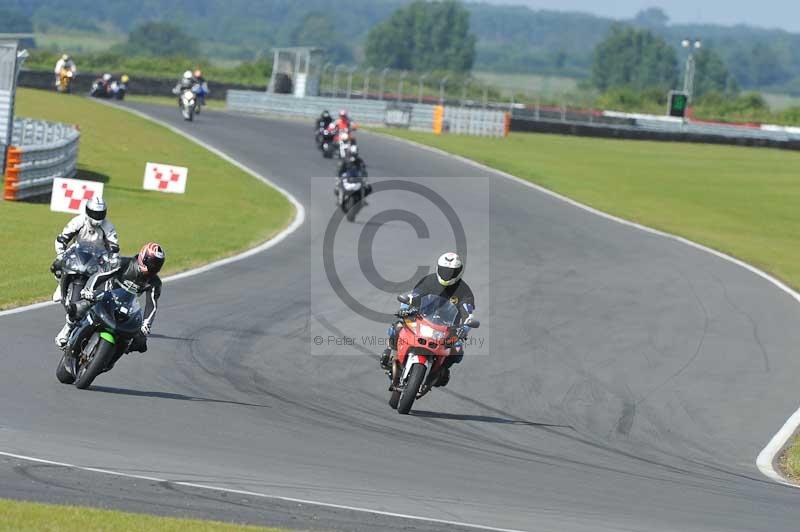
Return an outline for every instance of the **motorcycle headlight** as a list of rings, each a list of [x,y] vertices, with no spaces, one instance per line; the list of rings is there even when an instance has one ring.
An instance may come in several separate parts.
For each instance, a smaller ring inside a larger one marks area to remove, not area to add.
[[[436,331],[434,329],[427,325],[422,324],[419,328],[419,335],[428,338],[433,338]]]
[[[350,136],[346,133],[342,133],[340,136],[340,140],[343,141],[347,141],[349,137]]]
[[[345,190],[349,191],[353,191],[357,190],[361,188],[361,183],[357,181],[349,182],[351,181],[344,181],[343,184]]]

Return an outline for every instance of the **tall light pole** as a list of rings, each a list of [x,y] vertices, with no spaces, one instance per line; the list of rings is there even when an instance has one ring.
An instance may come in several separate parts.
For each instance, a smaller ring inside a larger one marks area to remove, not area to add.
[[[693,91],[695,71],[695,60],[693,54],[693,50],[699,50],[702,45],[701,41],[698,39],[693,40],[685,39],[681,42],[681,46],[689,51],[685,66],[683,91],[687,94],[687,99],[691,101]]]
[[[334,98],[338,97],[338,84],[339,70],[345,66],[343,65],[337,65],[334,67],[333,84],[333,96]]]
[[[398,95],[397,100],[398,102],[402,102],[404,80],[408,73],[407,71],[403,71],[402,73],[401,71],[400,79],[398,85]]]
[[[444,76],[441,80],[439,86],[439,101],[440,105],[444,105],[444,89],[447,82],[449,78],[449,76]]]
[[[323,81],[325,74],[326,70],[332,66],[331,62],[326,62],[323,66],[323,67],[320,74],[320,92],[322,92]]]
[[[353,76],[357,69],[357,68],[358,67],[354,66],[349,69],[348,76],[347,93],[346,98],[349,99],[351,98]]]
[[[380,92],[379,99],[382,100],[384,99],[385,83],[386,76],[388,73],[390,69],[387,67],[381,71],[380,82]]]
[[[365,70],[364,79],[362,99],[366,99],[368,94],[369,88],[370,75],[373,70],[373,67],[369,67]]]
[[[429,76],[429,73],[423,73],[419,78],[418,100],[418,104],[422,103],[424,84],[425,79]]]

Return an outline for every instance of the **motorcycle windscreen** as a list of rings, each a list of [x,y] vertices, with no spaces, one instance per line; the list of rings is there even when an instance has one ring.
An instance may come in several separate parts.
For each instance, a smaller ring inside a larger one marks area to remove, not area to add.
[[[419,313],[431,322],[437,325],[446,326],[450,327],[454,325],[458,317],[458,308],[449,300],[440,296],[432,294],[429,294],[422,297],[419,307],[420,311]]]

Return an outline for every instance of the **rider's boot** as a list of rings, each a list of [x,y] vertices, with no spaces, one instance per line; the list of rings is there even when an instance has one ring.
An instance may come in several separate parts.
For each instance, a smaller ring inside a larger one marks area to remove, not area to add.
[[[450,377],[450,369],[446,367],[443,367],[440,372],[438,377],[433,385],[435,387],[445,387],[449,383]]]
[[[383,352],[380,358],[380,364],[381,368],[387,371],[391,370],[391,357],[392,351],[390,348],[386,348]]]
[[[74,322],[71,321],[69,317],[66,317],[66,322],[60,332],[56,335],[55,339],[55,343],[58,348],[63,349],[65,348],[71,332],[74,326]]]

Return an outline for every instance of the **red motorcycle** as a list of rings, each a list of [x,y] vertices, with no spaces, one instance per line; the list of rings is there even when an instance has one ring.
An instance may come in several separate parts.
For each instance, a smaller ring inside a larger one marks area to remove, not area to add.
[[[422,296],[418,309],[409,309],[397,315],[403,317],[402,329],[398,332],[397,343],[397,355],[394,360],[391,372],[392,383],[390,387],[391,395],[389,405],[401,414],[408,414],[415,401],[428,393],[443,375],[442,371],[446,357],[462,353],[461,337],[460,333],[463,329],[455,325],[459,316],[458,308],[449,300],[440,296],[430,294]],[[471,328],[477,328],[481,325],[478,320],[470,318],[463,324]],[[409,306],[411,299],[407,296],[398,296],[398,301]]]

